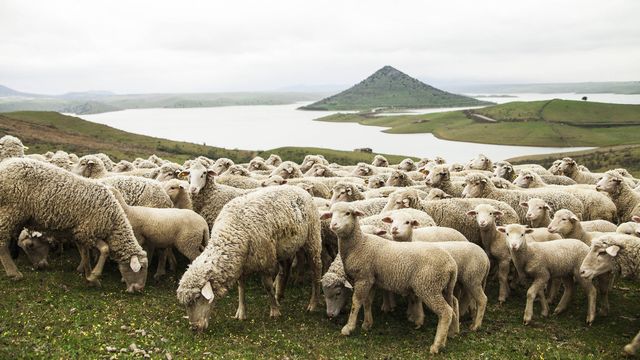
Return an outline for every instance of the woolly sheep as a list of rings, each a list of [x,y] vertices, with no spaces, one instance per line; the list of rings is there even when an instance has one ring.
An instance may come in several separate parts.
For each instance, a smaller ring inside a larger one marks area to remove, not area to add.
[[[519,204],[523,207],[527,209],[526,218],[528,226],[529,225],[533,228],[537,228],[546,227],[550,224],[552,220],[550,215],[553,211],[549,205],[544,200],[537,198],[531,198],[526,201]],[[616,230],[616,225],[606,220],[592,220],[590,221],[581,221],[581,225],[585,231],[591,231],[612,232]]]
[[[155,248],[164,249],[174,247],[191,261],[201,254],[209,239],[209,228],[204,218],[193,211],[188,209],[166,208],[162,209],[139,206],[129,206],[116,188],[111,189],[127,217],[139,244],[149,249],[151,254]],[[164,263],[160,261],[154,278],[158,280],[165,274]]]
[[[97,154],[92,154],[97,157],[102,161],[104,165],[106,170],[110,172],[111,171],[113,170],[113,167],[115,164],[108,155],[107,155],[103,153],[95,153]]]
[[[397,212],[394,214],[388,214],[381,220],[389,225],[390,233],[394,241],[421,241],[430,242],[453,241],[469,241],[458,231],[449,227],[431,226],[418,228],[420,223],[416,216],[412,216],[408,213],[404,212]]]
[[[270,155],[265,161],[266,165],[274,166],[275,167],[279,166],[282,162],[282,160],[279,155],[274,154],[270,154]]]
[[[191,326],[200,332],[207,328],[213,300],[225,295],[230,287],[238,282],[239,302],[236,318],[246,320],[246,312],[244,300],[244,283],[247,276],[253,273],[260,273],[270,301],[270,317],[280,317],[278,298],[284,286],[281,275],[274,294],[272,278],[278,273],[279,263],[291,261],[301,249],[305,251],[313,274],[311,283],[312,293],[307,310],[314,311],[319,304],[321,270],[321,259],[320,220],[310,195],[299,188],[287,185],[279,187],[268,187],[232,200],[224,207],[212,230],[209,244],[203,253],[193,261],[179,282],[177,293],[178,301],[187,307],[187,312]]]
[[[574,291],[574,281],[578,282],[582,287],[587,295],[588,308],[586,321],[588,325],[594,322],[597,291],[591,281],[580,277],[580,268],[582,261],[589,251],[589,247],[579,240],[573,239],[564,239],[545,242],[527,242],[525,235],[534,231],[520,224],[512,224],[498,227],[498,231],[506,235],[506,239],[511,256],[518,272],[532,278],[532,282],[527,292],[527,298],[523,320],[525,326],[531,322],[533,314],[533,303],[538,296],[542,307],[542,316],[547,317],[549,308],[544,291],[550,279],[561,279],[564,286],[563,296],[555,309],[553,314],[560,314],[567,309]]]
[[[256,157],[249,162],[248,169],[250,171],[266,170],[271,171],[275,168],[275,166],[267,164],[264,159]]]
[[[61,151],[57,151],[48,162],[52,164],[66,170],[71,170],[72,165],[74,165],[69,156],[67,152]]]
[[[622,234],[630,235],[633,236],[640,237],[640,216],[635,216],[631,219],[634,221],[626,222],[621,224],[616,228],[615,232]]]
[[[291,161],[284,161],[277,167],[271,172],[270,176],[278,175],[285,179],[295,178],[299,178],[303,177],[303,173],[301,171],[299,166],[295,163]]]
[[[496,188],[489,178],[481,174],[470,174],[465,177],[466,185],[463,191],[463,197],[472,198],[487,198],[502,201],[510,205],[518,214],[520,219],[519,223],[526,223],[526,212],[520,205],[520,203],[534,197],[543,199],[554,208],[565,208],[570,210],[579,216],[582,216],[584,209],[582,203],[574,196],[557,189],[541,188],[536,189],[510,190]]]
[[[50,244],[43,236],[42,232],[30,230],[25,228],[20,233],[18,240],[18,246],[23,249],[25,253],[33,265],[35,270],[43,269],[48,267],[48,255],[50,248]]]
[[[119,264],[119,269],[127,285],[127,291],[139,291],[144,288],[147,270],[147,255],[137,243],[130,225],[122,209],[115,198],[106,187],[89,180],[81,178],[47,163],[26,159],[7,159],[0,164],[0,193],[4,194],[0,200],[0,259],[8,276],[16,280],[23,278],[8,253],[7,244],[11,238],[16,238],[25,225],[35,230],[61,231],[67,234],[71,234],[74,241],[86,249],[96,247],[100,250],[100,258],[92,271],[85,267],[86,278],[92,284],[99,284],[99,278],[108,255]]]
[[[446,193],[451,195],[455,197],[461,197],[465,185],[464,182],[452,182],[450,176],[450,171],[446,166],[442,165],[437,165],[431,170],[427,176],[425,181],[427,185],[443,190]]]
[[[409,176],[406,172],[398,170],[394,170],[390,175],[386,182],[386,186],[407,187],[417,185]]]
[[[587,280],[591,280],[598,276],[603,274],[620,272],[624,278],[629,278],[635,280],[640,279],[640,242],[635,237],[621,234],[606,235],[594,240],[580,267],[580,273],[582,277]],[[624,347],[624,351],[630,355],[634,355],[640,347],[640,331],[630,343]]]
[[[368,178],[370,179],[364,180],[367,185],[369,189],[375,189],[384,187],[386,185],[386,181],[384,177],[380,175],[375,175]]]
[[[193,210],[193,206],[190,195],[189,190],[189,184],[188,182],[176,179],[172,179],[161,183],[163,188],[171,200],[174,208],[184,209],[188,209]]]
[[[362,326],[364,330],[370,329],[373,322],[371,310],[372,289],[374,285],[384,290],[400,294],[411,294],[417,298],[416,304],[424,302],[439,318],[434,342],[430,348],[430,353],[437,353],[446,343],[447,333],[454,334],[458,328],[458,321],[453,292],[457,276],[457,266],[450,254],[428,243],[402,243],[389,241],[376,236],[362,233],[357,219],[361,213],[348,203],[337,203],[332,206],[331,211],[323,214],[323,218],[331,218],[331,229],[338,235],[340,252],[346,274],[352,281],[354,291],[349,319],[341,331],[343,335],[350,335],[355,329],[358,314],[363,304],[365,319]],[[424,319],[416,319],[416,324],[421,324]],[[396,260],[403,259],[402,263]]]
[[[448,168],[450,172],[459,172],[464,170],[464,165],[459,163],[451,163]]]
[[[559,234],[564,238],[578,239],[588,245],[590,245],[594,237],[592,233],[584,231],[581,223],[578,217],[572,212],[566,209],[560,209],[555,213],[551,222],[547,227],[550,232]]]
[[[161,165],[158,170],[154,178],[160,182],[164,182],[173,179],[177,179],[179,174],[182,170],[182,166],[178,164],[170,162],[168,162]]]
[[[154,180],[138,177],[117,175],[107,177],[97,180],[101,183],[115,188],[119,190],[128,204],[134,206],[144,206],[158,208],[168,208],[173,207],[173,203],[161,184]]]
[[[397,169],[403,171],[407,172],[409,171],[413,171],[417,170],[417,167],[412,159],[408,158],[405,158],[398,164]]]
[[[372,165],[376,167],[387,167],[389,166],[389,162],[388,161],[384,156],[380,155],[375,155],[373,161],[372,160]]]
[[[464,169],[471,170],[477,170],[492,171],[493,169],[493,164],[491,160],[486,156],[482,154],[478,154],[474,159],[470,160],[464,168]]]
[[[374,166],[367,164],[363,162],[359,162],[351,173],[351,175],[356,176],[368,177],[369,176],[377,175],[378,173]]]
[[[346,276],[340,255],[338,254],[331,264],[326,273],[322,276],[321,283],[326,305],[326,310],[327,316],[331,319],[339,315],[341,311],[345,306],[353,293],[353,288],[347,279]]]
[[[348,202],[360,200],[365,200],[364,196],[357,186],[349,182],[339,182],[332,188],[332,192],[331,203],[341,202],[339,201]]]
[[[329,165],[329,162],[321,155],[306,155],[302,163],[299,168],[299,170],[303,173],[307,172],[314,164],[318,164]]]
[[[601,176],[603,174],[598,174],[585,171],[579,169],[577,163],[572,159],[568,157],[563,158],[559,168],[560,168],[562,174],[572,179],[579,184],[596,184]]]
[[[28,147],[24,146],[22,142],[19,138],[9,135],[4,135],[0,140],[0,161],[10,158],[15,157],[19,158],[24,157],[24,150],[28,149]]]
[[[102,178],[108,175],[104,162],[98,157],[94,155],[85,155],[79,159],[79,162],[70,170],[75,174],[83,177],[95,179]]]
[[[127,172],[131,171],[135,169],[135,166],[130,162],[126,160],[120,160],[113,168],[114,173],[115,172]]]
[[[280,176],[278,175],[273,175],[269,177],[268,178],[261,181],[261,186],[264,187],[282,185],[286,184],[288,181]]]
[[[220,175],[224,173],[230,166],[234,165],[234,163],[231,159],[225,158],[220,158],[215,161],[213,165],[209,166],[210,169],[214,171],[216,175]],[[207,166],[205,165],[205,167],[209,167]]]
[[[640,193],[633,191],[631,187],[624,181],[624,177],[614,171],[607,171],[601,179],[597,183],[596,190],[606,192],[616,206],[617,210],[618,220],[621,222],[631,221],[634,216],[640,215]]]
[[[449,199],[453,197],[442,190],[437,188],[436,188],[429,190],[428,196],[423,200],[428,201],[436,200]]]
[[[370,225],[390,233],[390,224],[384,221],[385,217],[389,217],[394,218],[401,215],[408,216],[417,221],[420,227],[435,227],[436,224],[432,217],[423,211],[411,208],[401,208],[403,209],[398,209],[386,211],[379,214],[366,217],[360,220],[360,226]]]
[[[222,175],[217,178],[217,182],[222,185],[231,186],[240,189],[245,189],[247,190],[252,189],[256,189],[262,187],[261,182],[255,179],[249,177],[236,175]]]
[[[308,192],[311,196],[318,197],[326,199],[330,199],[332,195],[331,191],[326,185],[319,183],[312,184],[300,182],[294,185],[303,189]]]
[[[304,175],[304,176],[309,177],[335,177],[340,176],[345,174],[338,174],[338,172],[323,164],[314,164]]]

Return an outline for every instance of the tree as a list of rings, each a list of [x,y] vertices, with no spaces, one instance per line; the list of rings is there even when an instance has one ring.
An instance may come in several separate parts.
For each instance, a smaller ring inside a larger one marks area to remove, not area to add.
[[[587,96],[583,96],[582,99],[583,101],[587,101],[588,100]]]

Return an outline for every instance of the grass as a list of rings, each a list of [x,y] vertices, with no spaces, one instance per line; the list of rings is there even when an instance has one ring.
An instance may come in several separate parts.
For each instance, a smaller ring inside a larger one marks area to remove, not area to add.
[[[99,152],[104,152],[114,160],[127,159],[131,160],[139,156],[146,157],[154,153],[163,158],[181,163],[188,159],[203,155],[213,158],[227,157],[238,163],[247,162],[259,153],[256,151],[248,150],[228,149],[152,137],[131,133],[100,124],[87,121],[77,117],[64,115],[54,112],[44,112],[31,111],[25,112],[0,113],[0,135],[9,134],[20,137],[29,148],[28,153],[42,153],[61,149],[81,155]],[[263,157],[273,153],[279,154],[283,159],[299,162],[309,153],[322,154],[329,161],[344,164],[354,164],[361,161],[370,162],[375,154],[347,151],[342,151],[318,148],[288,147],[264,151],[260,153]],[[406,156],[388,155],[388,158],[398,162]]]
[[[126,294],[113,265],[108,265],[102,280],[102,288],[88,288],[74,271],[79,260],[75,249],[69,249],[64,255],[52,258],[50,270],[37,272],[29,270],[24,255],[18,259],[18,266],[26,277],[19,283],[0,276],[0,286],[3,290],[0,300],[0,358],[106,358],[111,356],[106,347],[114,347],[119,351],[135,343],[138,348],[153,352],[152,358],[164,358],[167,352],[175,358],[198,358],[210,356],[215,358],[344,359],[363,359],[426,358],[435,332],[436,319],[429,312],[423,329],[416,330],[405,320],[403,300],[393,314],[384,314],[379,311],[380,299],[375,302],[374,325],[368,333],[358,329],[351,337],[340,336],[340,328],[346,321],[346,313],[330,322],[322,312],[308,313],[304,310],[308,301],[309,290],[307,285],[290,286],[282,305],[283,316],[278,319],[269,319],[266,296],[257,279],[252,278],[248,283],[247,298],[248,320],[243,323],[232,318],[238,302],[235,289],[217,302],[208,331],[198,335],[189,331],[184,309],[176,301],[177,275],[171,275],[160,283],[149,282],[143,294]],[[591,327],[584,325],[585,309],[585,296],[579,291],[570,310],[566,314],[540,319],[537,303],[533,324],[526,326],[522,325],[525,291],[520,289],[502,306],[497,305],[496,283],[490,282],[488,286],[489,304],[482,327],[476,334],[467,330],[468,321],[464,321],[461,335],[449,341],[443,353],[433,358],[452,359],[493,359],[498,358],[521,359],[613,359],[619,357],[621,349],[640,328],[640,322],[636,316],[640,311],[640,293],[635,285],[619,281],[611,294],[612,309],[608,317],[598,317]],[[116,354],[124,358],[136,357],[129,352]]]
[[[559,100],[550,101],[516,102],[483,108],[469,111],[498,120],[497,122],[477,121],[463,111],[456,111],[418,115],[377,116],[368,112],[352,113],[348,114],[340,113],[317,119],[321,121],[336,122],[356,122],[363,125],[388,127],[385,132],[398,134],[407,133],[432,133],[440,139],[491,144],[554,147],[577,147],[581,146],[596,147],[638,144],[640,129],[640,105],[622,105]]]

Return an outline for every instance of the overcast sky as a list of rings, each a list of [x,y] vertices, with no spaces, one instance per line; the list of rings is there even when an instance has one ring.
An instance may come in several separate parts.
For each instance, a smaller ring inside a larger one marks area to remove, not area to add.
[[[48,1],[0,0],[0,84],[24,91],[43,93],[57,93],[86,90],[109,90],[121,93],[269,90],[297,85],[350,84],[357,82],[384,65],[391,65],[413,76],[439,83],[499,83],[640,80],[640,0],[522,1],[424,1],[299,1],[250,1],[236,0],[214,1],[76,1],[64,0]]]

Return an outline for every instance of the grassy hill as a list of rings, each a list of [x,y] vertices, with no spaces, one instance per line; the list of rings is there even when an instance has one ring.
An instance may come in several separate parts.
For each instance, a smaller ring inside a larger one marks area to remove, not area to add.
[[[77,117],[63,115],[55,112],[13,112],[11,113],[0,113],[0,136],[7,134],[18,136],[30,147],[27,153],[40,153],[61,149],[81,155],[99,152],[104,152],[114,159],[132,159],[139,156],[145,158],[154,153],[163,158],[179,162],[202,155],[212,158],[226,157],[238,162],[247,162],[259,153],[255,151],[249,150],[228,149],[151,137],[127,132],[104,125],[87,121]],[[354,164],[361,161],[371,162],[375,155],[361,152],[342,151],[318,148],[286,147],[261,152],[260,155],[267,156],[272,153],[280,155],[284,159],[300,163],[306,154],[322,154],[331,162],[337,162],[343,164]],[[385,154],[391,162],[400,162],[405,156]]]
[[[482,84],[462,86],[453,86],[454,90],[459,92],[476,94],[483,93],[576,93],[580,94],[601,93],[628,94],[640,94],[640,81],[620,81],[618,82],[590,82],[568,83],[509,84]]]
[[[593,146],[614,146],[640,143],[640,105],[625,105],[562,100],[515,102],[467,111],[457,111],[419,115],[377,116],[373,113],[365,112],[350,114],[340,113],[318,119],[319,121],[342,122],[355,122],[365,125],[388,127],[384,132],[393,133],[431,133],[440,138],[450,140],[495,144],[558,147]],[[492,122],[472,116],[478,114],[497,120]]]
[[[307,110],[368,110],[376,108],[416,108],[470,106],[485,105],[489,103],[464,96],[450,93],[437,89],[409,76],[390,66],[385,66],[358,84],[342,92],[301,108]]]

